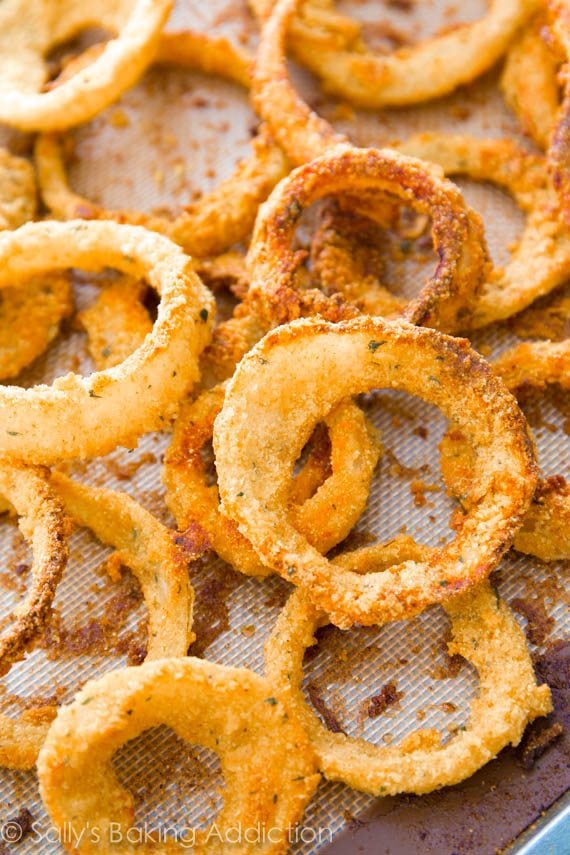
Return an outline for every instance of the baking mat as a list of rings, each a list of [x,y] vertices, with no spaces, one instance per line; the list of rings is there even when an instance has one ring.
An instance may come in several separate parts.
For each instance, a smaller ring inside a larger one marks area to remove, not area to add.
[[[183,204],[230,174],[236,161],[246,154],[256,120],[243,91],[231,83],[175,70],[152,69],[137,86],[90,124],[75,132],[76,154],[70,173],[74,188],[106,206],[152,209]],[[376,629],[325,632],[315,653],[308,658],[306,687],[347,732],[380,744],[394,743],[418,727],[435,727],[449,735],[465,721],[477,684],[471,667],[450,668],[443,641],[448,622],[438,607],[416,619]],[[55,616],[38,649],[10,671],[1,690],[2,710],[16,715],[25,706],[67,701],[85,680],[142,657],[145,617],[137,584],[126,571],[118,584],[104,574],[108,551],[81,530],[73,536],[71,560],[56,598]],[[385,451],[365,513],[350,540],[353,546],[374,538],[386,540],[403,531],[434,546],[452,537],[449,521],[454,505],[442,492],[437,447],[446,425],[437,411],[413,397],[382,391],[362,403],[381,433]],[[157,728],[125,747],[115,759],[119,778],[132,789],[137,801],[137,822],[142,830],[177,829],[210,821],[219,807],[221,779],[215,755],[183,744],[167,728]],[[222,663],[262,670],[262,647],[289,589],[281,579],[256,580],[240,576],[210,555],[189,568],[198,593],[197,628],[200,645],[191,652]],[[517,123],[502,104],[495,71],[450,98],[412,109],[360,114],[324,98],[313,80],[300,69],[293,69],[294,78],[310,102],[360,145],[383,145],[419,130],[437,129],[480,136],[518,136]],[[541,617],[532,650],[542,653],[552,641],[569,637],[568,566],[545,564],[512,553],[502,562],[497,577],[502,596],[519,607],[518,619],[526,628],[529,605]],[[121,449],[106,458],[71,467],[78,478],[129,492],[164,521],[172,523],[164,506],[159,463],[169,439],[165,434],[144,436],[136,450]],[[386,21],[418,38],[459,21],[471,20],[484,13],[484,2],[415,2],[408,14],[392,2],[339,2],[339,8],[366,21],[366,35],[379,50],[385,45]],[[314,855],[378,801],[337,784],[323,783],[292,841],[291,852]],[[24,831],[17,853],[54,853],[62,851],[39,800],[35,775],[1,770],[0,775],[0,818],[6,830],[11,819]],[[504,263],[524,218],[504,193],[485,185],[461,181],[467,200],[483,215],[494,262]],[[242,2],[179,0],[170,27],[188,25],[223,33],[253,47],[257,31]],[[0,618],[7,615],[25,592],[29,557],[14,525],[4,521],[0,529]],[[535,431],[544,473],[569,476],[566,415],[560,411],[560,400],[545,398]],[[54,347],[19,378],[23,385],[50,379],[68,370],[91,371],[82,333],[69,328]],[[433,260],[428,253],[422,268],[392,260],[386,273],[401,293],[414,294]],[[492,355],[516,340],[506,325],[475,336],[476,345]],[[367,701],[390,684],[399,700],[374,719],[366,716]],[[87,305],[97,291],[93,278],[79,277],[75,283],[77,307]],[[16,150],[25,151],[30,138],[9,132],[0,133]]]

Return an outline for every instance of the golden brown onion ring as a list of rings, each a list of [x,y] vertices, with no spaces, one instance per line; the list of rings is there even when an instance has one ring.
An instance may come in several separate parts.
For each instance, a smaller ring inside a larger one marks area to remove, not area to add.
[[[465,203],[459,189],[443,177],[438,169],[388,149],[361,149],[340,145],[308,164],[295,170],[277,186],[259,213],[247,259],[251,279],[248,298],[257,313],[270,327],[293,320],[301,315],[296,277],[304,255],[293,250],[293,237],[302,214],[310,205],[328,195],[373,193],[381,198],[388,193],[419,211],[431,215],[433,241],[438,260],[436,271],[428,280],[417,297],[409,301],[402,312],[402,317],[410,322],[446,329],[457,327],[461,318],[475,298],[485,272],[487,257],[481,220]]]
[[[54,338],[58,335],[61,321],[71,315],[73,308],[73,294],[68,275],[62,274],[55,274],[48,276],[36,276],[19,286],[4,288],[0,294],[0,379],[5,380],[15,377],[45,351]]]
[[[39,136],[35,148],[35,160],[40,190],[44,202],[54,216],[60,218],[113,219],[119,222],[140,225],[167,235],[192,255],[202,257],[220,253],[248,236],[253,226],[258,207],[279,180],[287,174],[288,165],[282,151],[273,141],[266,129],[262,127],[252,143],[252,156],[238,164],[233,174],[200,200],[187,206],[173,219],[132,211],[109,211],[97,206],[72,191],[68,182],[61,138],[47,135]],[[216,74],[249,88],[252,59],[225,39],[184,31],[162,35],[158,53],[158,61]]]
[[[37,209],[37,198],[36,183],[33,168],[27,160],[12,155],[5,148],[0,148],[0,230],[17,228],[34,217]]]
[[[29,770],[34,768],[40,750],[44,742],[51,723],[57,714],[57,707],[47,706],[25,710],[19,718],[12,718],[0,713],[0,767],[21,770]]]
[[[472,703],[469,723],[443,745],[440,734],[432,729],[415,731],[396,745],[376,746],[362,739],[328,731],[307,703],[302,690],[304,653],[316,640],[315,629],[328,623],[327,617],[315,607],[299,588],[292,594],[279,617],[265,648],[266,676],[276,685],[304,726],[316,751],[320,770],[328,780],[341,781],[356,789],[376,796],[393,795],[403,792],[420,794],[457,783],[467,778],[492,759],[508,744],[518,744],[528,723],[552,710],[551,697],[548,685],[537,686],[532,664],[523,633],[507,606],[492,589],[486,580],[473,590],[445,603],[444,607],[451,622],[451,639],[448,643],[449,654],[461,656],[477,669],[480,686],[479,694]],[[426,561],[436,551],[416,544],[408,538],[398,538],[388,546],[376,545],[334,558],[335,564],[365,573],[373,566],[375,570],[390,567],[394,561]]]
[[[547,23],[544,14],[539,14],[525,29],[508,52],[501,80],[501,87],[506,103],[519,119],[523,129],[539,147],[545,150],[549,147],[551,135],[558,115],[560,104],[560,87],[558,81],[560,62],[551,46],[543,36]]]
[[[8,628],[0,635],[0,674],[6,674],[14,662],[21,660],[43,629],[50,615],[55,592],[67,562],[68,554],[67,538],[69,526],[60,500],[49,484],[48,472],[41,467],[27,467],[21,464],[4,461],[0,465],[0,493],[5,501],[14,509],[19,518],[19,524],[22,534],[31,547],[33,556],[30,588],[23,602],[14,609]]]
[[[142,281],[122,277],[121,279],[98,283],[101,289],[94,303],[78,314],[75,319],[80,328],[86,332],[88,350],[97,370],[105,370],[121,363],[143,343],[146,336],[152,332],[152,321],[142,299],[147,289]]]
[[[458,317],[458,329],[472,329],[505,319],[525,308],[537,298],[547,293],[565,281],[570,274],[570,233],[560,220],[557,200],[548,176],[547,164],[543,157],[531,154],[509,140],[484,140],[460,136],[455,137],[437,133],[418,135],[397,148],[405,153],[430,161],[442,167],[446,174],[464,174],[478,181],[490,181],[509,192],[527,216],[525,229],[506,267],[491,269],[476,302]]]
[[[514,548],[521,552],[533,555],[545,561],[570,559],[570,486],[562,479],[554,477],[540,481],[531,505],[514,539]],[[529,387],[544,389],[549,385],[558,385],[570,391],[570,340],[559,342],[527,342],[514,347],[502,354],[492,365],[494,371],[513,392]],[[458,498],[465,509],[474,501],[471,494],[471,478],[476,459],[477,453],[462,431],[453,426],[447,432],[440,445],[442,474],[448,490],[454,498]]]
[[[192,618],[194,594],[188,575],[188,563],[199,556],[185,555],[175,542],[175,535],[126,493],[81,484],[54,470],[51,477],[51,483],[64,505],[66,511],[78,526],[89,528],[100,541],[115,549],[118,559],[131,570],[139,581],[148,613],[148,628],[147,659],[181,656],[185,656],[195,636],[192,630]]]
[[[260,828],[274,829],[272,837],[262,843],[241,841],[238,852],[274,855],[288,851],[288,834],[301,817],[320,780],[310,742],[298,720],[292,716],[265,679],[246,669],[236,669],[194,658],[168,659],[108,673],[98,680],[87,683],[71,705],[61,710],[51,727],[37,763],[41,795],[54,826],[79,831],[96,826],[102,833],[99,844],[84,833],[78,851],[83,854],[116,850],[107,837],[111,822],[125,834],[134,824],[134,798],[117,780],[111,758],[121,746],[148,729],[165,723],[190,745],[200,744],[218,754],[225,782],[223,805],[214,827],[195,832],[195,851],[228,855],[237,851],[228,830]],[[168,851],[188,851],[190,828],[180,842],[171,841]],[[130,851],[150,851],[149,846],[133,844]]]
[[[95,4],[73,0],[46,3],[41,0],[5,0],[0,10],[0,122],[26,130],[56,130],[70,127],[91,119],[137,81],[154,58],[160,32],[172,8],[172,0],[128,0],[122,3],[108,0]],[[114,36],[89,66],[83,68],[59,86],[42,91],[48,75],[46,56],[56,46],[70,40],[92,26],[111,32]]]
[[[356,623],[366,625],[408,617],[473,587],[490,573],[511,541],[530,503],[536,485],[537,471],[526,423],[514,399],[468,342],[401,322],[365,317],[336,325],[314,320],[299,320],[269,333],[240,363],[227,389],[224,405],[213,430],[222,511],[236,521],[242,534],[249,538],[260,558],[288,580],[305,589],[313,602],[329,614],[333,623],[344,628]],[[479,452],[473,483],[476,499],[454,540],[427,562],[406,562],[383,573],[363,578],[352,571],[334,567],[296,530],[288,515],[287,502],[290,472],[313,428],[338,401],[375,388],[396,388],[418,396],[441,409],[444,415],[467,433]]]
[[[141,228],[106,222],[71,221],[66,223],[45,222],[29,224],[14,232],[0,232],[0,287],[12,284],[19,279],[55,268],[80,267],[90,270],[112,267],[138,278],[145,278],[161,297],[154,329],[140,347],[120,365],[84,378],[71,373],[58,379],[50,386],[37,386],[33,388],[0,387],[0,448],[3,454],[14,455],[31,462],[52,462],[57,460],[106,454],[118,445],[133,445],[142,433],[164,426],[181,398],[197,378],[199,355],[209,340],[214,308],[212,296],[193,271],[190,261],[181,249],[164,237]]]
[[[266,18],[269,14],[282,15],[284,10],[300,10],[292,22],[289,42],[293,56],[320,78],[327,91],[359,107],[367,109],[413,104],[448,94],[463,84],[469,83],[493,66],[507,50],[518,31],[539,8],[538,0],[491,0],[487,14],[479,21],[463,25],[411,47],[405,47],[389,55],[380,55],[369,52],[362,40],[358,25],[352,27],[347,19],[335,13],[334,3],[313,0],[250,0],[250,4],[259,17]]]
[[[237,570],[248,575],[265,576],[273,572],[260,559],[247,539],[239,531],[234,521],[220,512],[217,486],[208,483],[206,466],[201,450],[211,440],[214,422],[224,403],[225,387],[218,386],[204,393],[197,400],[184,404],[175,423],[172,442],[165,456],[163,479],[167,489],[166,501],[181,531],[195,522],[204,530],[217,554]],[[290,502],[290,516],[295,526],[320,553],[326,553],[347,536],[361,515],[367,503],[371,480],[381,451],[376,433],[358,406],[351,401],[339,404],[325,419],[331,443],[331,475],[321,484],[313,495],[307,496],[302,489],[299,503]]]

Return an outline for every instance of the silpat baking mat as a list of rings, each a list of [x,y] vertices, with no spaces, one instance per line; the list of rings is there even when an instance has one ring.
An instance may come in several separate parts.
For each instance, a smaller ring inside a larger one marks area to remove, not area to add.
[[[121,101],[74,134],[76,148],[70,174],[74,189],[107,206],[144,209],[183,204],[231,173],[234,163],[246,153],[256,121],[243,91],[230,83],[176,70],[153,69]],[[306,663],[306,688],[330,722],[379,744],[395,743],[420,725],[451,734],[464,723],[478,684],[471,667],[453,668],[445,652],[446,617],[438,607],[411,621],[375,629],[327,630]],[[82,530],[73,536],[70,563],[56,597],[54,618],[35,651],[10,671],[2,686],[3,711],[14,715],[26,707],[69,701],[83,681],[144,656],[145,616],[138,584],[126,570],[119,582],[111,582],[104,569],[110,552]],[[367,508],[349,544],[389,539],[403,531],[434,546],[453,537],[449,522],[454,506],[442,490],[437,447],[446,425],[438,412],[415,398],[383,391],[362,402],[381,434],[384,452]],[[118,776],[135,793],[140,832],[207,823],[220,806],[222,781],[214,754],[185,745],[166,728],[159,728],[128,744],[115,759]],[[261,672],[263,645],[290,588],[280,579],[257,580],[241,576],[212,555],[189,568],[197,593],[195,655]],[[308,75],[294,68],[294,78],[313,106],[361,145],[383,145],[419,130],[441,129],[480,136],[517,136],[517,123],[501,103],[496,71],[450,98],[413,109],[361,115],[324,98]],[[501,594],[513,605],[538,657],[569,636],[568,566],[542,563],[512,553],[503,561],[496,576]],[[70,468],[79,479],[129,492],[158,517],[172,525],[164,506],[159,463],[170,438],[160,434],[145,436],[135,450],[120,449],[106,458]],[[0,802],[6,849],[23,853],[56,853],[62,850],[40,802],[35,774],[1,771]],[[355,1],[338,4],[345,11],[367,22],[365,31],[372,44],[383,46],[387,21],[416,38],[484,13],[483,2],[462,3],[461,9],[434,2],[407,4]],[[324,783],[292,840],[291,852],[313,855],[379,802],[338,784]],[[494,262],[503,264],[524,220],[510,199],[498,190],[471,182],[460,182],[470,203],[483,215]],[[189,25],[230,35],[244,45],[255,46],[256,28],[242,3],[213,0],[209,3],[179,2],[170,26]],[[544,474],[568,475],[567,442],[569,415],[566,402],[552,396],[533,409],[533,423]],[[28,582],[29,556],[13,523],[3,521],[0,544],[2,617],[6,617],[23,596]],[[82,333],[70,327],[51,350],[19,379],[25,386],[71,370],[91,371]],[[489,852],[474,821],[471,828],[432,841],[425,835],[397,850],[377,840],[377,852]],[[395,288],[406,295],[414,292],[433,260],[428,250],[425,265],[402,264],[395,253],[386,270]],[[490,356],[517,340],[509,325],[478,334],[474,343]],[[376,717],[366,715],[368,701],[388,686],[398,700]],[[91,279],[78,276],[75,285],[77,307],[86,306],[97,291]],[[30,139],[8,132],[1,134],[15,150],[26,151]],[[568,753],[559,762],[568,768]]]

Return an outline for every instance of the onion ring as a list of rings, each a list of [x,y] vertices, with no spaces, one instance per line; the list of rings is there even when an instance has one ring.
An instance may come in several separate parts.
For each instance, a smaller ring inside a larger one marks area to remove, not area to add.
[[[59,332],[61,321],[71,315],[73,308],[73,295],[68,275],[57,275],[35,277],[21,286],[5,287],[0,294],[0,379],[4,380],[15,377],[43,353]]]
[[[568,71],[568,63],[570,63],[570,0],[549,0],[548,6],[552,17],[552,29],[559,42],[564,53],[566,65],[564,72],[563,98],[552,137],[548,157],[553,176],[553,182],[559,197],[560,205],[566,225],[570,224],[570,77]]]
[[[141,281],[123,277],[117,281],[103,282],[98,296],[92,305],[78,314],[75,319],[80,328],[86,331],[88,350],[97,370],[105,370],[121,363],[143,343],[146,336],[152,332],[152,322],[149,314],[142,301],[146,288]]]
[[[5,148],[0,148],[0,230],[17,228],[34,217],[37,209],[37,198],[36,183],[33,168],[27,160],[12,155]]]
[[[225,387],[218,386],[205,392],[197,400],[184,404],[175,423],[172,442],[165,455],[163,477],[167,491],[166,502],[177,521],[179,529],[184,530],[192,523],[197,523],[206,533],[215,552],[225,561],[246,575],[266,576],[273,571],[261,561],[251,545],[232,520],[220,512],[218,488],[207,481],[207,468],[201,453],[203,447],[211,439],[214,422],[224,403]],[[298,504],[290,502],[290,514],[295,526],[320,553],[326,553],[346,537],[361,515],[368,499],[370,484],[380,453],[379,443],[374,430],[358,406],[351,402],[343,402],[328,415],[325,422],[330,436],[332,474],[319,487],[313,495],[308,496],[297,486]]]
[[[10,626],[0,637],[0,675],[7,673],[14,662],[22,659],[43,629],[51,613],[51,608],[56,589],[66,565],[68,556],[67,536],[69,527],[61,503],[49,484],[47,471],[38,467],[27,467],[18,463],[4,462],[0,463],[0,492],[19,517],[19,525],[24,537],[30,544],[33,552],[32,581],[25,600],[13,610]]]
[[[0,714],[0,767],[21,770],[32,770],[35,766],[38,755],[47,735],[50,725],[57,713],[57,708],[52,706],[45,706],[24,711],[20,717],[16,719]]]
[[[71,0],[59,4],[39,2],[31,4],[25,0],[6,0],[0,13],[0,122],[28,131],[64,129],[89,120],[114,101],[127,89],[134,84],[153,60],[161,30],[172,8],[172,0],[130,0],[126,3],[104,2],[96,6]],[[117,34],[91,64],[60,85],[48,91],[42,91],[47,75],[45,57],[55,45],[68,41],[82,31],[94,25]]]
[[[570,488],[563,479],[540,480],[531,505],[514,539],[514,548],[520,552],[536,556],[544,561],[563,560],[570,559]],[[570,390],[570,340],[560,342],[529,342],[516,346],[502,354],[492,365],[493,369],[513,392],[528,386],[542,389],[555,384]],[[475,463],[476,452],[461,431],[452,426],[447,432],[440,445],[442,474],[449,493],[460,501],[465,509],[472,503],[471,489],[471,477]]]
[[[265,648],[266,675],[276,685],[304,726],[316,751],[320,770],[328,780],[341,781],[356,789],[376,796],[394,795],[404,792],[421,794],[465,780],[492,759],[508,744],[518,744],[528,723],[538,716],[546,715],[553,708],[548,685],[537,686],[531,660],[523,633],[507,606],[485,581],[473,590],[443,604],[451,623],[452,639],[448,644],[449,654],[460,654],[478,670],[481,691],[473,702],[469,724],[442,746],[439,732],[431,729],[416,731],[394,746],[376,746],[362,739],[328,731],[305,701],[302,689],[304,655],[307,647],[317,642],[314,636],[317,627],[328,624],[327,617],[308,600],[300,588],[292,594],[279,617]],[[366,573],[371,566],[389,568],[394,560],[426,561],[435,551],[405,539],[386,545],[373,546],[337,557],[334,562]]]
[[[447,174],[463,174],[479,181],[490,181],[509,192],[527,216],[525,230],[507,266],[489,271],[487,280],[474,304],[459,319],[458,329],[473,329],[507,318],[525,308],[537,298],[549,292],[566,280],[570,274],[570,234],[559,218],[558,207],[544,158],[530,154],[509,140],[483,140],[460,136],[454,137],[441,134],[423,134],[411,139],[398,148],[404,153],[425,159],[441,166]]]
[[[289,41],[293,56],[319,77],[327,91],[358,107],[367,109],[414,104],[448,94],[460,86],[472,81],[493,66],[507,50],[518,31],[538,9],[537,0],[491,0],[487,14],[479,21],[454,28],[446,33],[386,56],[369,52],[363,44],[359,30],[350,27],[350,21],[334,13],[334,4],[303,0],[249,0],[253,10],[262,19],[286,6],[292,10],[299,8],[299,13],[292,21]]]
[[[292,250],[294,232],[302,213],[309,205],[330,194],[347,192],[391,194],[432,217],[432,233],[439,262],[435,272],[426,283],[418,296],[408,302],[402,313],[403,318],[413,323],[447,329],[457,326],[476,296],[487,262],[482,223],[479,217],[467,207],[458,188],[424,163],[387,149],[362,149],[340,146],[312,162],[296,169],[277,186],[259,212],[247,260],[251,278],[248,298],[257,314],[267,321],[269,327],[292,320],[300,316],[298,292],[295,280],[303,255]]]
[[[524,130],[539,147],[546,150],[549,146],[552,131],[556,122],[560,105],[560,89],[558,81],[559,61],[542,35],[546,26],[545,15],[539,14],[524,31],[508,52],[501,80],[501,89],[506,102],[518,118]]]
[[[126,493],[83,485],[54,470],[50,481],[63,502],[66,511],[78,526],[89,528],[99,540],[115,549],[118,559],[130,569],[139,581],[147,608],[149,625],[148,632],[147,660],[169,657],[185,656],[196,635],[191,631],[194,593],[188,577],[188,564],[192,557],[184,554],[176,544],[174,534]]]
[[[134,444],[142,433],[164,426],[179,400],[197,378],[199,354],[209,339],[214,306],[212,297],[192,270],[190,261],[177,246],[161,236],[140,228],[105,222],[70,221],[66,223],[44,222],[25,225],[15,232],[0,232],[0,286],[12,284],[16,278],[33,275],[50,268],[77,267],[94,270],[111,266],[136,277],[145,277],[162,298],[152,333],[137,350],[119,366],[83,378],[71,373],[48,386],[30,388],[0,387],[0,446],[3,454],[14,455],[31,462],[53,462],[59,460],[107,453],[119,445]]]
[[[185,206],[181,213],[173,219],[132,211],[108,211],[71,191],[67,177],[61,137],[45,135],[38,137],[35,148],[35,160],[40,190],[44,202],[53,215],[59,218],[113,219],[119,222],[140,225],[167,235],[191,254],[200,257],[218,254],[247,237],[253,227],[258,207],[281,178],[287,174],[288,165],[282,151],[272,140],[266,129],[262,127],[252,142],[252,156],[238,164],[232,175],[198,202]],[[162,35],[156,61],[215,74],[246,87],[250,85],[252,58],[227,40],[187,31]]]
[[[240,841],[239,852],[286,853],[288,846],[288,832],[300,818],[319,781],[313,751],[300,723],[290,715],[265,679],[246,669],[235,669],[193,658],[164,660],[111,672],[85,686],[71,705],[61,710],[51,727],[37,764],[42,799],[55,826],[79,831],[96,826],[101,832],[101,841],[93,843],[89,834],[83,834],[77,852],[86,853],[116,850],[108,837],[112,822],[125,833],[134,823],[134,802],[132,796],[121,786],[113,770],[112,756],[123,744],[158,724],[166,724],[188,743],[203,745],[219,755],[226,784],[222,809],[215,822],[216,833],[208,839],[209,828],[196,832],[196,851],[231,854],[237,848],[226,836],[229,829],[261,827],[280,831],[262,844]],[[159,846],[161,851],[187,850],[186,843],[170,841],[170,845]],[[131,850],[150,851],[153,845],[132,845]]]
[[[432,330],[365,317],[335,325],[313,320],[298,320],[267,335],[241,362],[229,384],[224,404],[213,431],[222,512],[233,518],[263,561],[296,585],[304,587],[313,602],[330,615],[332,622],[344,629],[357,622],[366,625],[408,617],[473,587],[491,572],[510,543],[530,503],[536,485],[537,471],[526,423],[513,397],[466,341],[445,336]],[[377,387],[399,388],[436,405],[452,422],[460,424],[481,451],[474,479],[477,501],[454,540],[427,563],[406,562],[388,572],[364,579],[353,572],[332,567],[295,529],[287,515],[286,503],[289,474],[315,423],[322,419],[338,401]],[[303,398],[291,392],[302,382]]]

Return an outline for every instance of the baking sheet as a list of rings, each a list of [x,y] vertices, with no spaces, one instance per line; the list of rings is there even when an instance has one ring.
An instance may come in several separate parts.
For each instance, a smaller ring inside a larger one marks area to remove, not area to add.
[[[117,104],[74,134],[77,156],[70,172],[74,188],[104,205],[145,209],[181,204],[230,174],[235,162],[246,154],[256,120],[244,92],[233,84],[175,70],[154,69]],[[381,628],[327,633],[306,668],[307,683],[312,682],[347,732],[380,743],[394,743],[419,726],[436,727],[449,734],[464,722],[477,685],[473,670],[466,666],[453,678],[443,678],[446,617],[437,607],[416,619]],[[56,598],[56,619],[41,648],[11,670],[1,691],[3,710],[16,714],[24,704],[56,699],[65,703],[85,680],[136,658],[144,625],[144,609],[137,601],[137,584],[126,574],[119,586],[106,579],[103,565],[109,553],[84,531],[73,535],[71,560]],[[433,546],[453,537],[448,521],[454,506],[441,489],[437,445],[446,425],[437,411],[415,398],[383,391],[363,404],[381,433],[385,451],[366,511],[357,528],[360,539],[389,539],[402,530]],[[120,779],[132,789],[137,799],[137,822],[149,830],[208,822],[219,807],[222,781],[214,754],[187,746],[165,728],[157,728],[125,747],[115,760]],[[360,145],[383,145],[419,130],[441,129],[480,136],[517,136],[517,123],[501,104],[496,71],[452,97],[417,108],[360,115],[325,100],[309,76],[295,68],[295,79],[311,103]],[[281,579],[255,580],[240,576],[211,556],[190,568],[198,593],[197,612],[202,625],[217,623],[222,630],[203,653],[210,660],[262,670],[262,648],[289,588]],[[170,523],[162,498],[159,460],[169,441],[165,434],[145,436],[135,450],[122,449],[105,458],[72,468],[77,477],[131,493],[146,507]],[[510,603],[516,598],[538,599],[554,620],[544,644],[569,636],[568,568],[512,555],[503,561],[498,575],[500,591]],[[323,783],[290,850],[311,855],[323,849],[350,821],[374,807],[376,800],[337,784]],[[19,853],[55,853],[61,851],[39,799],[34,774],[1,771],[0,776],[0,820],[33,824],[16,848]],[[410,16],[394,10],[389,3],[352,1],[338,6],[369,23],[366,32],[375,44],[382,29],[373,23],[385,19],[414,32],[417,38],[457,21],[473,19],[484,12],[484,2],[466,2],[454,7],[441,2],[418,2]],[[468,201],[483,215],[494,262],[505,263],[510,245],[522,228],[523,217],[506,195],[491,187],[461,181]],[[254,45],[256,29],[242,2],[179,0],[170,26],[190,25],[228,34],[245,44]],[[13,524],[3,523],[0,529],[0,617],[8,615],[25,590],[26,573],[17,570],[29,559]],[[72,329],[20,379],[24,385],[50,379],[70,369],[91,370],[83,335]],[[570,475],[562,415],[548,398],[542,410],[545,426],[535,431],[544,473]],[[402,694],[401,702],[373,720],[361,713],[367,700],[391,680]],[[393,263],[388,270],[397,290],[411,295],[428,271]],[[517,339],[505,326],[477,335],[476,345],[495,354]],[[410,485],[417,476],[436,488],[421,507],[415,504]],[[77,306],[87,305],[96,291],[92,282],[83,277],[76,284]],[[19,150],[25,150],[28,139],[12,133],[0,134]],[[120,631],[105,626],[104,615],[115,615]],[[112,655],[97,652],[107,645],[115,651]]]

